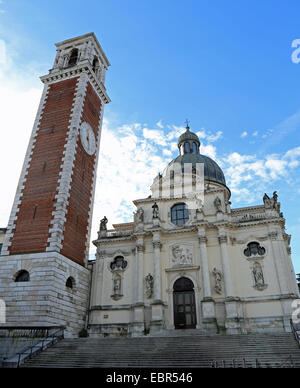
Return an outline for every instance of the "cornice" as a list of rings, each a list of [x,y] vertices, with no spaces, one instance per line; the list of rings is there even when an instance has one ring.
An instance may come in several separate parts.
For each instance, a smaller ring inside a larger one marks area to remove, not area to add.
[[[179,266],[169,268],[165,268],[165,272],[170,272],[187,271],[196,271],[200,269],[200,266],[183,265]]]
[[[93,244],[97,246],[99,244],[111,243],[121,241],[133,241],[132,235],[128,236],[126,236],[120,237],[122,236],[116,237],[104,238],[98,239],[93,241]]]
[[[111,101],[109,97],[106,92],[105,86],[96,78],[90,63],[86,59],[86,61],[79,62],[76,66],[69,67],[57,70],[50,70],[49,74],[40,77],[41,81],[45,84],[53,83],[79,75],[86,72],[88,76],[95,89],[100,96],[106,105]]]

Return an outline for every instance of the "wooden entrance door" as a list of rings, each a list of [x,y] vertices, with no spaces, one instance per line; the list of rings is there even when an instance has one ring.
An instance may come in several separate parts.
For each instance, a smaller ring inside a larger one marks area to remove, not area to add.
[[[196,310],[195,301],[194,286],[192,281],[188,278],[182,277],[176,281],[173,288],[174,304],[174,321],[175,329],[181,329],[196,328]]]

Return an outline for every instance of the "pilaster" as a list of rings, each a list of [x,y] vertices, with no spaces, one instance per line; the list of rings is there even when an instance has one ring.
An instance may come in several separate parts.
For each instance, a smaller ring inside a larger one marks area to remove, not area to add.
[[[160,331],[163,326],[163,306],[162,297],[161,274],[161,265],[160,254],[161,248],[160,235],[159,231],[157,232],[153,232],[153,249],[154,271],[153,275],[154,279],[154,299],[152,303],[152,314],[151,327],[151,331]]]
[[[143,259],[144,246],[144,242],[142,237],[137,239],[136,246],[136,304],[134,305],[134,309],[133,326],[132,331],[133,336],[140,335],[142,334],[145,328],[144,317],[144,291],[143,284],[144,286],[143,280],[144,276]]]
[[[235,292],[233,284],[231,271],[227,248],[228,241],[228,237],[224,229],[220,227],[218,236],[221,252],[221,257],[224,277],[225,299],[225,311],[226,315],[225,322],[225,326],[227,334],[236,334],[240,333],[239,312],[239,298],[235,297],[234,298]]]

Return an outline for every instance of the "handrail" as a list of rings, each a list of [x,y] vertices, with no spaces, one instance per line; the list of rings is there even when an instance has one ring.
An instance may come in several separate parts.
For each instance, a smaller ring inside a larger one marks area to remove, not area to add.
[[[30,358],[32,357],[32,352],[33,348],[37,347],[40,342],[41,344],[41,351],[45,350],[44,349],[44,342],[47,341],[48,341],[48,346],[51,345],[53,345],[56,339],[59,338],[59,339],[63,338],[64,329],[65,328],[61,327],[60,328],[51,334],[50,337],[43,338],[43,339],[34,345],[32,345],[23,349],[22,351],[15,353],[18,354],[18,359],[17,368],[19,368],[20,364],[21,356],[29,351],[30,351],[29,359]],[[49,343],[49,338],[52,338],[50,342]],[[59,334],[60,332],[60,336],[55,334]],[[48,331],[47,329],[47,333],[48,335]]]
[[[292,319],[290,319],[290,323],[292,331],[297,342],[299,347],[300,347],[300,338],[295,327]]]
[[[293,362],[292,355],[288,355],[290,356],[277,367],[279,368],[281,367],[289,360],[290,363],[292,368],[294,368],[294,364]]]
[[[212,368],[263,368],[263,362],[262,362],[257,359],[253,360],[247,360],[245,358],[238,360],[239,359],[226,360],[219,360],[221,361],[214,360],[210,360],[211,365],[209,366]],[[295,367],[292,357],[292,355],[289,355],[281,364],[275,363],[274,362],[274,367],[276,368],[280,368],[282,367],[289,361],[291,369]],[[271,364],[265,362],[265,367],[268,368],[272,368]],[[227,365],[226,367],[226,363],[227,361]]]

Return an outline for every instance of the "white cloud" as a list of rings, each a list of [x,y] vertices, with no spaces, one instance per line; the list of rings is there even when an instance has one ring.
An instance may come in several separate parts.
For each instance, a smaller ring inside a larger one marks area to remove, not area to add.
[[[171,125],[167,125],[167,127],[169,130],[169,131],[166,136],[166,140],[169,141],[176,139],[176,141],[181,134],[186,131],[186,128],[182,126]]]
[[[163,149],[163,154],[167,156],[172,156],[172,152],[168,149]]]
[[[163,146],[166,146],[167,144],[164,135],[163,131],[159,130],[153,130],[146,128],[143,129],[143,134],[144,138],[151,140],[156,144]]]
[[[258,135],[258,131],[254,131],[256,132],[253,132],[252,136],[256,137]]]
[[[209,132],[207,132],[204,130],[196,132],[196,133],[200,139],[204,139],[208,142],[214,142],[218,140],[222,137],[222,131],[217,131],[217,133],[216,134],[212,134]]]
[[[162,129],[165,127],[162,125],[162,120],[160,120],[156,123],[156,127],[157,126]]]
[[[286,152],[284,156],[284,159],[290,159],[294,160],[299,157],[300,157],[300,147],[295,147],[297,148],[294,148]]]
[[[178,146],[177,142],[172,142],[170,143],[169,144],[170,148],[172,152],[178,150]]]
[[[247,136],[248,135],[247,131],[246,131],[242,132],[242,133],[240,137],[243,138]]]
[[[286,173],[287,162],[282,160],[271,158],[265,162],[265,165],[268,170],[269,168],[269,173],[271,178],[274,179],[276,179],[280,177],[280,176],[284,176]]]
[[[202,154],[206,155],[214,159],[216,158],[216,147],[211,145],[204,145],[202,144],[200,148],[201,155]]]

